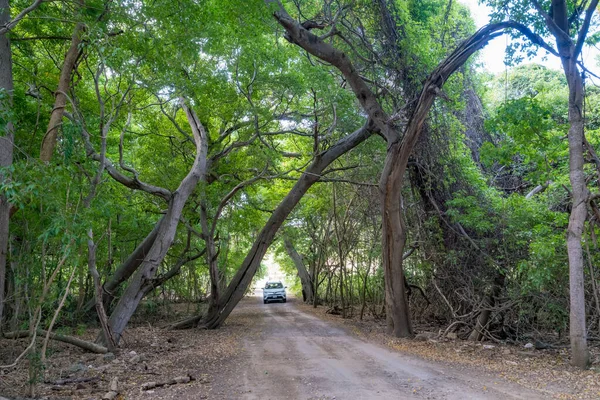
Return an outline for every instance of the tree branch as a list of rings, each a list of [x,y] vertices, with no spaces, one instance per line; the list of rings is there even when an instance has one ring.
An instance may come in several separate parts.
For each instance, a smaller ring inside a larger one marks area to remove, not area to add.
[[[318,58],[335,66],[344,76],[350,85],[361,105],[389,143],[399,140],[396,132],[390,126],[387,122],[389,118],[377,100],[375,95],[360,75],[346,54],[323,40],[306,29],[289,15],[279,0],[279,10],[275,11],[273,15],[278,22],[286,31],[286,39],[292,43],[296,44],[311,54]]]
[[[113,179],[125,186],[131,189],[143,191],[161,198],[168,202],[171,198],[172,194],[169,190],[140,181],[137,177],[137,172],[132,179],[120,172],[108,158],[104,158],[104,161],[106,170]],[[103,159],[100,154],[96,152],[91,141],[91,135],[83,125],[84,124],[79,124],[81,128],[81,133],[86,151],[87,155],[95,161],[102,162]],[[64,115],[70,120],[77,123],[77,119],[71,114],[65,111]]]
[[[4,27],[0,28],[0,36],[5,34],[12,29],[28,14],[38,8],[41,4],[43,0],[35,0],[31,5],[23,10],[12,20],[7,23]]]
[[[598,0],[592,0],[587,9],[586,12],[583,24],[579,31],[577,41],[575,47],[571,56],[573,59],[577,59],[582,50],[583,45],[589,29],[592,17],[598,5]]]

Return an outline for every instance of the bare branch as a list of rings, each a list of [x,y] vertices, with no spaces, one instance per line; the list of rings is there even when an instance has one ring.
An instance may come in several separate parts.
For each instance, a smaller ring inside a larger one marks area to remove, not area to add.
[[[598,5],[598,0],[592,0],[587,9],[585,16],[584,21],[579,31],[577,41],[575,47],[571,56],[573,59],[577,59],[581,52],[586,37],[588,33],[592,17]]]
[[[10,21],[0,29],[0,36],[5,34],[12,29],[28,14],[38,8],[41,4],[43,0],[35,0],[31,5],[23,10],[11,21]]]
[[[306,29],[289,15],[281,3],[279,2],[279,10],[275,11],[273,15],[280,25],[284,27],[286,31],[286,39],[291,42],[296,44],[311,54],[320,59],[335,66],[345,77],[363,108],[389,142],[399,140],[396,133],[387,123],[388,117],[377,100],[375,95],[366,83],[360,76],[357,70],[345,53],[337,49]]]
[[[216,229],[217,223],[222,211],[229,201],[234,197],[237,192],[246,187],[263,178],[265,170],[261,174],[245,181],[241,182],[232,189],[221,201],[213,218],[212,224],[210,230],[211,231],[206,233],[213,236]]]
[[[544,19],[548,28],[553,35],[559,40],[566,43],[572,42],[572,40],[568,33],[563,30],[543,8],[537,0],[532,0],[533,5],[540,14]]]
[[[125,186],[131,189],[143,191],[162,198],[167,202],[171,199],[172,194],[169,190],[140,181],[137,177],[137,175],[132,178],[129,177],[120,172],[108,158],[105,158],[104,161],[106,170],[113,179]],[[101,155],[96,152],[91,142],[91,135],[84,126],[80,124],[82,136],[88,157],[101,163],[102,159]],[[65,112],[64,114],[66,117],[74,122],[78,122],[72,114]]]

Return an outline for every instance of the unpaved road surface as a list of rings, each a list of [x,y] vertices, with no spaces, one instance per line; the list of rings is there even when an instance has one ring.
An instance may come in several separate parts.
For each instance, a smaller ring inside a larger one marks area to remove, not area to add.
[[[336,326],[299,310],[292,302],[263,305],[259,296],[243,301],[235,312],[239,317],[245,316],[253,321],[244,342],[244,356],[237,369],[218,394],[227,399],[258,399],[262,400],[295,399],[309,400],[326,399],[496,399],[539,399],[549,397],[495,377],[473,370],[425,361],[363,340]]]

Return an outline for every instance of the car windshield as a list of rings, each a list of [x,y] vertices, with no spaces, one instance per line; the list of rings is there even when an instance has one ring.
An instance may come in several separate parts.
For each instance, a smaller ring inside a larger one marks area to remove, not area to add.
[[[276,289],[283,288],[283,287],[282,283],[278,282],[274,283],[267,283],[265,287],[265,289]]]

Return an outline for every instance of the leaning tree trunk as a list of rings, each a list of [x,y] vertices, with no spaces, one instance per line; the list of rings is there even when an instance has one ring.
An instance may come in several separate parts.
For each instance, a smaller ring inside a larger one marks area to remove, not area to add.
[[[468,340],[473,341],[480,341],[484,339],[488,324],[492,315],[492,310],[505,284],[505,277],[504,273],[499,271],[494,280],[493,285],[486,297],[484,301],[483,309],[480,313],[476,321],[476,325],[469,335]]]
[[[210,329],[219,328],[243,296],[250,284],[267,250],[272,243],[277,232],[285,220],[311,186],[318,181],[321,174],[332,162],[367,139],[375,128],[369,122],[350,135],[340,140],[326,151],[316,156],[315,160],[306,170],[275,210],[255,240],[251,249],[227,288],[223,293],[218,305],[199,322],[200,327]]]
[[[102,295],[103,307],[108,310],[115,296],[115,292],[121,284],[129,279],[137,270],[146,258],[156,239],[159,230],[165,217],[163,217],[157,221],[153,229],[135,249],[123,263],[118,267],[110,278],[106,280],[103,286],[103,291]],[[93,298],[85,305],[85,310],[90,311],[96,305],[95,298]]]
[[[287,252],[290,258],[291,258],[295,265],[301,282],[303,295],[303,301],[311,305],[313,301],[313,281],[310,275],[303,262],[302,258],[299,253],[298,253],[289,239],[290,238],[284,237],[284,245]]]
[[[46,133],[43,139],[40,154],[40,159],[44,162],[48,162],[51,160],[57,140],[58,130],[61,124],[67,100],[67,94],[69,90],[71,77],[72,73],[75,68],[80,49],[79,48],[82,42],[82,35],[86,25],[77,22],[72,36],[71,43],[64,60],[59,79],[58,87],[55,93],[55,101]]]
[[[140,302],[147,292],[147,286],[153,284],[153,280],[159,266],[162,262],[174,239],[179,221],[184,207],[189,197],[206,171],[207,163],[207,148],[208,144],[206,131],[193,111],[183,105],[192,130],[196,148],[196,157],[192,167],[177,189],[172,195],[166,215],[161,223],[155,240],[149,252],[124,292],[110,317],[109,322],[115,341],[118,343],[126,326]]]
[[[11,52],[10,41],[7,34],[0,34],[0,113],[9,115],[12,108],[13,81],[12,68],[12,56]],[[3,312],[5,301],[5,284],[9,237],[10,204],[7,197],[0,193],[0,332],[2,328]],[[12,166],[13,156],[14,127],[10,118],[0,131],[0,168],[3,169]],[[6,25],[10,20],[10,9],[8,0],[0,0],[0,26]],[[0,171],[0,183],[4,184],[11,178],[6,170],[4,172]]]

